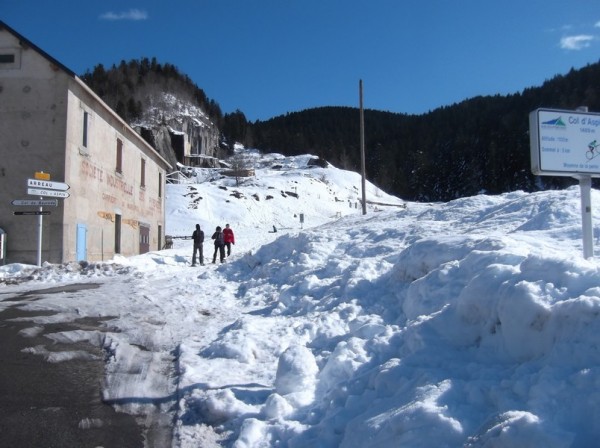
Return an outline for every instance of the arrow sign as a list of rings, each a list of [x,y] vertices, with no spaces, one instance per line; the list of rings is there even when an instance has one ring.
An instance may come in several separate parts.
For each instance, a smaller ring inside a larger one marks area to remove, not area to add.
[[[44,180],[32,179],[28,179],[27,184],[28,187],[45,189],[65,191],[69,189],[70,187],[68,184],[60,182],[53,182]]]
[[[16,211],[12,213],[14,214],[12,215],[24,216],[28,216],[45,215],[49,215],[52,213],[49,211]]]
[[[27,194],[39,196],[47,196],[61,198],[67,198],[71,195],[65,191],[51,190],[41,189],[29,188],[28,187]]]
[[[50,199],[46,200],[13,200],[10,204],[17,206],[41,206],[39,207],[47,206],[51,206],[55,207],[58,206],[58,200],[54,199]]]

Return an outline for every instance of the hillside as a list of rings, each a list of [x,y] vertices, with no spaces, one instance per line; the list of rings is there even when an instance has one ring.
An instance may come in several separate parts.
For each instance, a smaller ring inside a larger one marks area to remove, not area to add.
[[[222,114],[220,107],[215,101],[208,98],[203,90],[198,87],[188,76],[180,72],[176,66],[168,63],[161,64],[155,59],[143,58],[139,60],[122,61],[117,65],[106,68],[101,64],[81,75],[81,79],[127,122],[134,122],[143,118],[156,106],[163,106],[165,115],[169,113],[168,105],[155,100],[162,97],[164,93],[168,93],[203,110],[207,117],[221,126]]]
[[[573,110],[585,104],[592,111],[600,111],[600,64],[596,63],[551,79],[539,87],[527,88],[522,92],[506,96],[478,97],[431,111],[425,115],[413,116],[373,110],[365,110],[366,176],[384,190],[407,200],[426,201],[449,200],[484,192],[492,194],[518,190],[533,191],[572,185],[574,181],[568,178],[537,178],[531,174],[528,113],[541,107]],[[326,107],[291,113],[262,122],[248,123],[241,140],[267,152],[275,151],[290,155],[308,152],[319,155],[337,166],[358,171],[360,167],[359,126],[359,111],[355,108]]]
[[[221,149],[221,131],[223,119],[219,105],[211,99],[184,74],[171,64],[161,64],[155,59],[142,58],[141,60],[124,61],[107,69],[100,65],[82,75],[81,79],[94,91],[174,167],[179,163],[193,164],[216,165],[216,158],[226,155]]]
[[[294,229],[315,227],[361,210],[360,204],[361,192],[361,179],[359,174],[338,169],[332,166],[324,168],[308,164],[315,156],[305,155],[286,157],[280,154],[262,155],[258,152],[248,152],[246,162],[257,172],[256,176],[241,179],[239,186],[235,178],[223,176],[220,169],[195,169],[187,184],[169,186],[167,199],[170,203],[169,210],[174,216],[167,216],[166,233],[176,236],[190,236],[195,223],[199,223],[210,234],[218,224],[222,227],[228,222],[236,229],[244,229],[245,235],[264,234],[275,228],[284,232]],[[395,208],[404,206],[404,202],[367,183],[367,195],[371,212],[391,207]],[[178,219],[182,215],[186,215],[190,221]]]
[[[591,112],[600,110],[600,62],[552,78],[539,87],[526,88],[523,92],[505,96],[476,97],[417,116],[370,110],[365,111],[366,168],[368,179],[385,191],[407,200],[420,201],[445,201],[484,192],[492,195],[517,190],[534,191],[566,187],[575,183],[574,179],[559,177],[535,177],[530,172],[528,113],[538,108],[574,109],[585,104]],[[172,150],[171,162],[183,162],[183,149],[174,143],[178,141],[171,130],[189,135],[199,152],[207,128],[211,142],[210,157],[226,156],[226,151],[220,151],[221,143],[227,142],[229,152],[236,141],[266,152],[277,152],[285,155],[314,154],[342,168],[359,172],[360,166],[359,129],[359,112],[357,108],[341,107],[325,107],[290,113],[265,121],[247,122],[242,110],[223,115],[217,103],[210,99],[188,78],[171,65],[145,59],[122,64],[107,71],[101,66],[82,77],[102,97],[144,135],[147,140],[162,153]],[[154,129],[150,136],[143,130]]]

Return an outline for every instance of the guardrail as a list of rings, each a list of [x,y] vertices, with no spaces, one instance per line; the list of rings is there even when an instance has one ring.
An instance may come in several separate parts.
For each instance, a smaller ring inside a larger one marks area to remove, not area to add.
[[[165,176],[166,180],[167,183],[178,184],[182,184],[191,183],[193,180],[193,178],[187,176],[181,172],[179,171],[175,171],[171,173],[170,173]]]
[[[182,239],[187,240],[193,238],[190,236],[179,236],[165,235],[165,243],[162,248],[163,249],[172,249],[173,245],[173,240],[176,239]]]

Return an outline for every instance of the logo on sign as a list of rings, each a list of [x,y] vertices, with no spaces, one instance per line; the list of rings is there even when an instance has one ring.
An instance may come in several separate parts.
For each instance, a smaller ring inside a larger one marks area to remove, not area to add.
[[[562,128],[566,128],[566,123],[563,121],[562,116],[557,117],[557,118],[540,123],[545,127]]]

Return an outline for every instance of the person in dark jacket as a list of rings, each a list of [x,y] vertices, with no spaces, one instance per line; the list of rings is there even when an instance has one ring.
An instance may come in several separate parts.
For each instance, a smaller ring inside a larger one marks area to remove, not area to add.
[[[199,224],[196,224],[196,228],[192,234],[193,244],[193,249],[192,266],[196,266],[196,255],[198,251],[200,265],[204,265],[203,255],[203,251],[204,233],[201,229]]]
[[[224,246],[225,248],[224,236],[221,227],[217,225],[215,233],[212,235],[211,239],[213,239],[215,248],[213,256],[213,264],[216,263],[217,252],[219,252],[220,258],[220,262],[223,263],[225,258],[225,253]]]
[[[225,229],[223,229],[224,240],[225,246],[227,250],[227,257],[229,257],[231,253],[231,244],[235,244],[235,239],[234,234],[232,229],[231,229],[229,224],[226,224]]]

